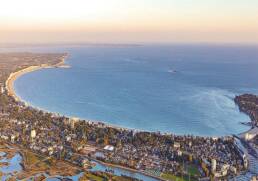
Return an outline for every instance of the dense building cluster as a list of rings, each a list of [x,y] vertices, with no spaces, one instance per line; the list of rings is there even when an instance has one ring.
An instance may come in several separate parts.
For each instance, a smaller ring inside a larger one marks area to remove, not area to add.
[[[31,150],[37,153],[48,156],[66,160],[79,166],[88,167],[90,159],[101,161],[130,168],[157,176],[159,176],[163,173],[179,176],[190,174],[185,169],[190,165],[196,168],[198,172],[192,175],[193,178],[208,177],[230,177],[246,169],[247,165],[245,154],[239,148],[235,140],[232,136],[222,137],[203,137],[188,135],[182,136],[178,136],[171,134],[162,134],[158,132],[145,132],[134,130],[114,127],[98,122],[94,122],[72,118],[68,118],[51,113],[44,112],[15,101],[5,90],[3,78],[1,83],[0,106],[0,137],[1,139]],[[41,63],[45,60],[40,61],[37,59]],[[9,69],[9,72],[14,69]]]
[[[106,162],[123,166],[147,172],[150,171],[157,174],[157,177],[161,173],[169,173],[177,175],[185,174],[184,166],[189,164],[194,165],[199,169],[201,175],[196,175],[196,177],[202,176],[203,177],[214,175],[218,177],[233,175],[244,169],[244,159],[238,150],[233,137],[211,138],[192,136],[179,136],[168,134],[141,132],[126,129],[110,127],[102,123],[98,123],[57,116],[50,113],[45,113],[41,111],[21,104],[17,105],[13,99],[2,93],[1,97],[5,97],[9,100],[7,105],[2,108],[0,123],[0,138],[22,146],[35,152],[49,156],[53,156],[60,159],[64,159],[80,166],[87,167],[89,164],[88,158],[97,159]],[[216,160],[216,164],[212,166],[213,160]],[[91,150],[87,148],[95,148]]]

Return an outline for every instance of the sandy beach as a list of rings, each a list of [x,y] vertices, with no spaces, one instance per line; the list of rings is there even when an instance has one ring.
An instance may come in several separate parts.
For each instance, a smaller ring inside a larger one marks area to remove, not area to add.
[[[44,68],[44,66],[31,66],[29,67],[28,67],[24,69],[18,71],[10,74],[10,75],[6,81],[6,88],[9,95],[14,97],[16,101],[20,101],[20,98],[15,94],[14,85],[14,81],[19,77],[27,73],[32,72],[38,70],[42,68]]]
[[[8,94],[9,95],[13,97],[18,102],[22,100],[15,94],[14,85],[15,80],[21,76],[27,73],[28,73],[39,70],[39,69],[50,68],[70,68],[68,67],[70,66],[65,64],[65,59],[68,57],[66,56],[62,58],[61,62],[60,62],[55,65],[41,64],[43,65],[37,66],[30,66],[21,70],[11,73],[5,83]]]

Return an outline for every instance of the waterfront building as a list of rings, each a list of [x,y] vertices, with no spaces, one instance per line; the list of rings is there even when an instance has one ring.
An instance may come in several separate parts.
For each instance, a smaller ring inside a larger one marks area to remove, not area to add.
[[[193,146],[192,145],[192,142],[191,141],[188,143],[189,147]]]
[[[176,142],[174,142],[174,148],[180,148],[180,143]]]
[[[258,128],[256,127],[250,130],[244,134],[244,137],[246,141],[249,141],[256,137],[257,134],[258,136]]]
[[[69,123],[72,129],[76,128],[75,127],[75,123],[79,121],[79,118],[76,118],[74,117],[69,119]]]

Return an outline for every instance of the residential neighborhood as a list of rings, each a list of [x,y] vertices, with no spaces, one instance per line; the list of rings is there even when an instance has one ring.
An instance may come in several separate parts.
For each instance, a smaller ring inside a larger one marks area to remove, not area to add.
[[[42,64],[48,55],[39,55],[30,54],[31,61],[26,62],[27,58],[13,64],[9,63],[9,67],[4,67],[6,71],[1,71],[0,115],[0,139],[8,143],[10,143],[44,156],[66,161],[82,168],[87,169],[94,166],[91,161],[95,161],[137,171],[151,176],[165,180],[168,176],[173,176],[181,178],[190,178],[191,180],[206,179],[227,179],[232,178],[248,170],[249,166],[248,157],[242,148],[242,144],[240,140],[232,135],[219,137],[205,137],[190,135],[180,136],[168,133],[152,132],[147,132],[124,128],[116,127],[99,122],[87,120],[81,120],[77,118],[70,118],[53,113],[46,112],[29,106],[22,102],[17,102],[12,96],[8,95],[4,82],[8,77],[8,73],[10,73],[19,67],[25,67],[30,64]],[[257,148],[258,144],[258,137],[257,135],[246,141]],[[56,64],[62,55],[57,54],[53,61],[52,64]],[[20,55],[11,55],[17,57],[18,60]],[[255,116],[253,121],[257,121]]]

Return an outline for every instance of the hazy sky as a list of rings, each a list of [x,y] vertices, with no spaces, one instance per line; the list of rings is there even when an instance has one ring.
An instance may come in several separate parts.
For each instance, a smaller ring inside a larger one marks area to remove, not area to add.
[[[181,42],[231,42],[258,43],[258,0],[0,0],[0,42],[21,42],[25,43],[36,42],[90,42],[119,43],[160,42],[170,43]]]

